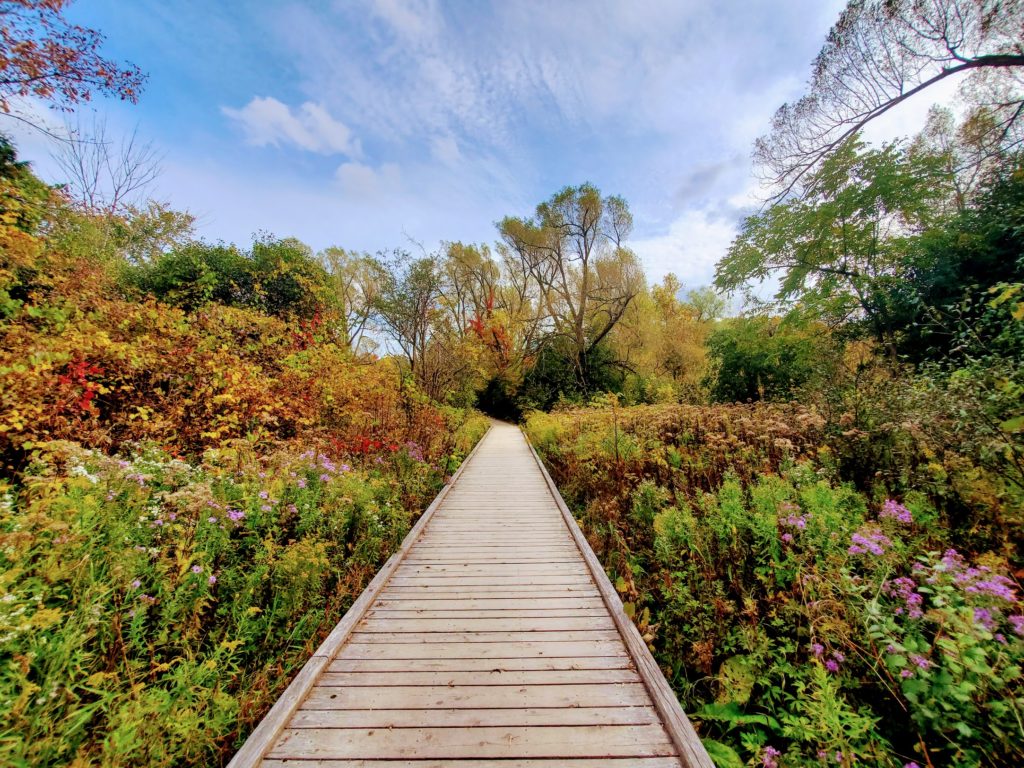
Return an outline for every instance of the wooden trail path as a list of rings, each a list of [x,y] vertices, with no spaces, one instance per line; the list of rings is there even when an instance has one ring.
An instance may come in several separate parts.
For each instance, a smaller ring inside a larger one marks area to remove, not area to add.
[[[235,756],[228,768],[440,768],[714,768],[694,731],[545,470],[517,427],[496,422],[404,541]]]

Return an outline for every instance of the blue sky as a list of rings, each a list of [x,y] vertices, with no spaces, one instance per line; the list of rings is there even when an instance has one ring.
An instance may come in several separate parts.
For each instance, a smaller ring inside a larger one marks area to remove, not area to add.
[[[755,194],[749,152],[778,105],[802,94],[814,58],[843,3],[834,0],[577,2],[381,0],[278,2],[271,0],[78,0],[68,16],[107,34],[106,54],[137,63],[150,77],[138,106],[100,100],[93,102],[117,131],[138,129],[163,154],[163,171],[153,195],[196,214],[203,237],[246,243],[257,230],[297,237],[318,249],[333,244],[368,252],[417,242],[432,250],[441,240],[494,241],[494,222],[506,215],[529,215],[535,205],[565,185],[589,181],[628,200],[636,218],[632,244],[653,279],[673,270],[691,287],[707,283]],[[22,154],[55,181],[43,139],[17,133]]]

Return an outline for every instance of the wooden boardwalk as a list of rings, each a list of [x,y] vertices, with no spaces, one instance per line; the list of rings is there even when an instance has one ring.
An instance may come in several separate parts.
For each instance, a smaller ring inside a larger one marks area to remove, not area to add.
[[[565,505],[518,428],[496,422],[450,483],[237,754],[228,767],[316,768],[585,768],[713,768],[711,762]]]

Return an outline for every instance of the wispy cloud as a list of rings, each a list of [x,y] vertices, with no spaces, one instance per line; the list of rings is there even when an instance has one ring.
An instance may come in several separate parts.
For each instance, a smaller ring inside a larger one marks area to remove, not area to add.
[[[294,110],[274,97],[253,97],[250,102],[240,109],[222,106],[222,112],[240,125],[248,143],[257,146],[293,146],[303,150],[327,155],[336,154],[358,157],[361,153],[359,142],[345,124],[333,118],[322,104],[307,101]]]

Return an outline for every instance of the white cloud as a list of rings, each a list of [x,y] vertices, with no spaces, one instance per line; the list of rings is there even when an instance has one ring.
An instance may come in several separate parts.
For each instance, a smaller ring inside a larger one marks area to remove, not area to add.
[[[458,144],[455,138],[450,135],[434,137],[431,141],[431,154],[437,160],[448,166],[454,166],[463,160]]]
[[[439,25],[437,4],[429,0],[371,0],[371,12],[388,24],[396,35],[408,41],[418,42],[437,34]]]
[[[369,202],[373,200],[402,194],[402,183],[399,165],[392,163],[386,163],[377,168],[359,162],[346,162],[337,168],[335,175],[344,193],[349,199],[360,202]]]
[[[709,285],[713,279],[715,265],[726,253],[738,230],[735,222],[702,209],[689,209],[672,222],[666,234],[631,241],[630,245],[640,258],[650,281],[657,281],[670,272],[674,273],[690,288]]]
[[[272,146],[292,145],[304,150],[326,155],[341,154],[357,158],[361,153],[359,142],[345,124],[333,118],[322,104],[308,101],[293,111],[291,107],[272,97],[253,97],[248,104],[240,109],[222,107],[223,114],[240,124],[246,136],[247,142],[256,146]]]

